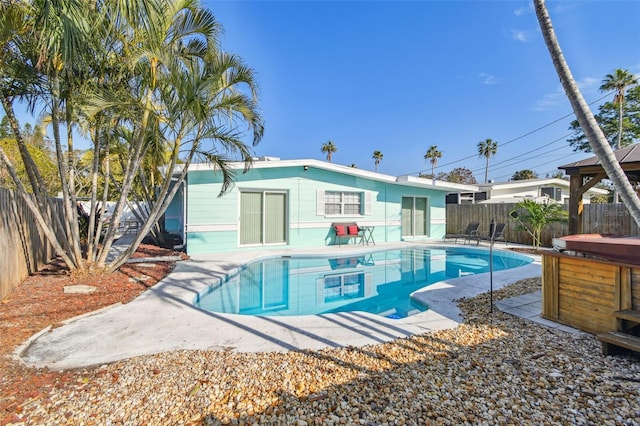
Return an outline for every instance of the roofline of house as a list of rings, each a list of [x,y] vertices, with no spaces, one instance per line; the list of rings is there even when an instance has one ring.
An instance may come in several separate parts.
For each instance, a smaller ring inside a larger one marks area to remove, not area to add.
[[[545,178],[541,179],[535,179],[517,180],[504,182],[482,183],[477,184],[481,191],[482,190],[487,188],[494,189],[508,189],[524,187],[533,185],[546,185],[553,184],[567,188],[570,188],[570,182],[566,180],[557,178]],[[607,194],[608,190],[597,188],[590,188],[587,192],[598,194]]]
[[[313,159],[281,160],[275,157],[262,157],[254,160],[251,166],[252,169],[261,169],[281,167],[299,167],[306,171],[310,168],[315,168],[365,178],[376,181],[396,184],[406,186],[425,188],[454,192],[478,192],[478,185],[467,185],[448,182],[413,176],[399,176],[397,177],[385,174],[331,163]],[[208,163],[193,163],[189,166],[190,171],[199,171],[216,170],[215,165]],[[231,168],[238,169],[244,169],[244,163],[240,162],[229,163]],[[182,169],[180,164],[175,166],[174,175],[179,174]]]

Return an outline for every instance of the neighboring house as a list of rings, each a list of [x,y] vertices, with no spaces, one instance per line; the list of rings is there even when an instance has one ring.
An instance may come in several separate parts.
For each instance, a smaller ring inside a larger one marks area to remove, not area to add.
[[[179,190],[165,214],[165,227],[167,231],[182,234],[188,253],[197,254],[258,247],[310,247],[334,244],[335,233],[331,226],[333,222],[355,222],[359,225],[374,227],[372,234],[375,242],[391,242],[414,239],[441,240],[445,232],[445,196],[448,191],[473,192],[478,188],[471,185],[463,185],[410,176],[396,177],[316,160],[280,160],[276,158],[265,157],[255,160],[250,171],[242,174],[242,164],[238,164],[235,185],[225,195],[218,197],[221,186],[221,176],[210,164],[195,164],[190,166],[184,187]]]
[[[569,190],[570,184],[568,180],[553,178],[546,178],[544,179],[537,179],[517,180],[505,182],[499,182],[481,183],[477,184],[479,190],[475,193],[460,193],[448,194],[447,203],[458,203],[462,204],[469,203],[515,203],[526,199],[530,199],[541,202],[548,201],[553,201],[561,203],[569,202]],[[607,194],[609,191],[598,188],[590,188],[583,196],[583,203],[586,204],[590,203],[590,196],[598,194]]]

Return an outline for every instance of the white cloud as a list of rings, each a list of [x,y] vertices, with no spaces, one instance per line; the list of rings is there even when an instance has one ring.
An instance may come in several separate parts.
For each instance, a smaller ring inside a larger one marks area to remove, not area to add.
[[[587,94],[596,92],[599,88],[601,84],[601,79],[597,79],[592,77],[586,77],[581,80],[577,82],[578,86],[583,94]]]
[[[553,108],[557,106],[562,104],[566,99],[564,93],[561,88],[559,91],[553,93],[545,94],[542,99],[538,100],[533,106],[532,109],[536,111],[545,111]]]
[[[560,84],[555,92],[546,94],[533,105],[532,109],[538,111],[543,111],[551,109],[562,104],[566,104],[568,100],[561,85]],[[577,82],[577,84],[582,94],[586,97],[590,95],[599,93],[600,80],[592,77],[586,77]]]
[[[517,41],[526,42],[530,39],[530,33],[527,31],[522,30],[510,29],[512,38],[513,39]]]
[[[533,10],[533,4],[530,2],[527,6],[523,6],[515,10],[514,11],[513,13],[517,16],[522,16],[532,12]]]
[[[499,83],[499,79],[494,75],[486,73],[481,73],[477,76],[481,79],[481,84],[486,85],[494,85]]]

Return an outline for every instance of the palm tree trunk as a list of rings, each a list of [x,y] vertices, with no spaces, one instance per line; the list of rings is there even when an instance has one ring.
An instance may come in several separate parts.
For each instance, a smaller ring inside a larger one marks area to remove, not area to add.
[[[95,128],[93,129],[94,147],[91,174],[91,202],[89,222],[87,233],[87,252],[86,257],[89,264],[93,263],[95,258],[94,245],[96,233],[100,234],[100,230],[96,228],[96,212],[98,188],[98,176],[100,156],[99,142],[100,140],[100,119],[98,118],[95,123]]]
[[[97,267],[102,268],[105,264],[108,253],[115,239],[115,233],[128,195],[131,190],[133,183],[133,179],[137,172],[142,158],[144,141],[152,108],[152,88],[148,88],[147,90],[143,113],[141,119],[140,126],[133,145],[130,149],[130,154],[124,172],[124,177],[120,195],[113,213],[113,219],[107,232],[101,252],[97,258]],[[107,269],[108,272],[114,271],[117,267],[111,269]],[[131,245],[137,247],[137,245]]]
[[[622,129],[623,123],[623,109],[622,98],[619,93],[618,97],[619,107],[619,125],[617,139],[617,145],[616,149],[621,149],[621,142],[623,127]],[[614,188],[613,193],[613,203],[619,203],[620,201],[619,193]]]
[[[617,149],[619,149],[622,147],[621,143],[623,128],[623,100],[622,102],[623,97],[619,94],[618,98],[619,104],[619,125],[617,141]]]
[[[640,200],[634,191],[622,168],[616,159],[610,144],[605,137],[579,90],[561,50],[550,19],[544,0],[534,0],[535,9],[541,30],[554,65],[563,87],[568,97],[577,119],[585,134],[593,151],[601,162],[604,169],[635,222],[640,228]]]
[[[21,157],[34,194],[41,208],[44,208],[46,196],[43,192],[45,187],[44,183],[34,162],[29,152],[19,127],[19,124],[14,112],[12,100],[3,93],[1,96],[2,105],[11,127],[12,128]]]
[[[29,152],[19,127],[17,119],[14,112],[12,100],[4,93],[0,90],[0,97],[3,107],[8,118],[16,139],[20,152],[31,186],[38,207],[38,211],[42,213],[42,219],[48,228],[47,235],[55,236],[57,229],[60,234],[64,234],[64,226],[61,220],[60,215],[53,211],[52,205],[47,193],[45,191],[46,186]],[[66,250],[70,252],[70,246],[67,240],[61,240],[51,241],[52,246],[61,246],[62,243]],[[19,191],[21,187],[24,188],[22,184],[14,181]],[[25,187],[25,193],[19,195],[26,197],[28,193]]]
[[[69,258],[73,259],[73,264],[67,264],[70,270],[82,268],[82,256],[79,244],[79,233],[77,227],[73,230],[73,223],[77,223],[77,213],[76,206],[71,204],[70,189],[66,174],[66,165],[64,161],[64,152],[61,141],[59,116],[60,112],[60,82],[58,72],[54,71],[51,83],[51,103],[52,127],[56,152],[56,156],[62,191],[65,221],[64,222],[66,234],[69,236],[68,240],[73,253]],[[72,220],[75,216],[75,222]]]
[[[156,223],[162,212],[165,211],[179,189],[185,179],[188,168],[197,150],[196,148],[197,144],[193,145],[182,166],[183,168],[181,174],[170,191],[172,181],[171,177],[175,166],[182,140],[179,136],[174,142],[170,163],[166,170],[167,177],[164,181],[161,188],[159,189],[157,199],[164,201],[155,203],[149,212],[148,217],[142,228],[127,249],[105,267],[108,272],[117,270],[128,259],[138,246],[146,235]]]
[[[72,270],[73,261],[59,243],[55,233],[49,225],[47,220],[43,216],[41,211],[30,196],[17,174],[17,171],[0,145],[0,164],[4,164],[17,188],[17,193],[21,196],[36,220],[45,236],[51,244],[55,251],[70,268]],[[50,209],[45,211],[50,214]]]
[[[489,162],[489,158],[487,155],[486,160],[485,171],[484,182],[485,183],[489,182],[488,181],[488,172]]]

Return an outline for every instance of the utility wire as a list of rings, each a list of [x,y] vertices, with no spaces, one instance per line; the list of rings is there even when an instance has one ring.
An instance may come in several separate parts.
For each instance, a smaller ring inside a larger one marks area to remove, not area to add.
[[[516,161],[515,161],[509,164],[504,165],[500,167],[494,167],[490,170],[498,170],[503,169],[507,167],[509,167],[514,164],[522,163],[523,162],[530,161],[530,158],[527,158]],[[566,147],[560,147],[553,149],[546,152],[551,152],[558,151],[565,148]]]
[[[516,157],[512,157],[493,164],[491,169],[495,171],[509,166],[513,164],[521,163],[521,162],[530,160],[527,158],[521,158],[524,156],[535,152],[541,149],[564,140],[573,133],[570,133],[563,136],[545,144],[541,146],[520,154]],[[566,148],[564,145],[560,147],[546,152],[551,152]],[[484,167],[473,170],[471,172],[475,172],[484,170]],[[509,163],[504,166],[500,167],[494,167],[505,163]],[[514,162],[511,161],[515,159],[520,159]]]
[[[544,166],[548,165],[548,161],[546,161],[546,162],[538,164],[532,167],[532,169],[536,169],[535,168]],[[503,177],[510,177],[507,175],[503,176],[499,176],[502,178]]]
[[[500,147],[510,144],[526,137],[537,132],[542,130],[567,118],[575,114],[571,112],[555,120],[537,128],[515,138],[511,139],[504,143],[500,143]],[[475,154],[456,160],[452,161],[436,166],[435,169],[438,169],[447,166],[451,165],[456,164],[465,160],[475,158],[478,156]],[[594,104],[610,96],[615,91],[612,91],[607,93],[601,97],[593,101],[588,104],[589,106]],[[407,175],[413,175],[421,173],[430,169],[421,169],[420,171],[404,174]],[[567,137],[571,135],[570,133]]]

